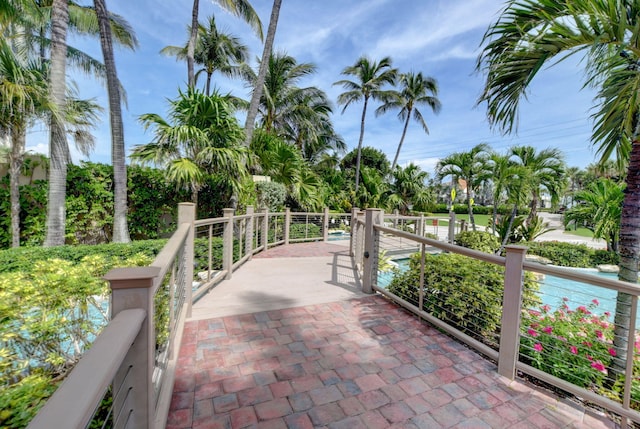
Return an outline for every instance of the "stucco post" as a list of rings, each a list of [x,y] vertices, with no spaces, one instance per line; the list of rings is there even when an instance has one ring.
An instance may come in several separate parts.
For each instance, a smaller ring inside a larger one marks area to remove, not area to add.
[[[152,428],[154,424],[155,404],[153,381],[153,375],[155,359],[154,292],[154,281],[160,271],[160,267],[134,267],[132,268],[116,268],[109,271],[103,278],[110,283],[111,291],[111,319],[123,310],[138,308],[145,309],[147,316],[137,336],[113,381],[113,392],[129,389],[133,392],[129,395],[117,395],[114,404],[114,415],[118,415],[126,404],[127,412],[132,411],[129,420],[130,427],[143,428]],[[123,397],[128,397],[125,405]]]
[[[268,244],[269,222],[269,212],[268,208],[264,208],[263,211],[264,217],[262,225],[262,242],[261,244],[264,252],[268,249]]]
[[[499,374],[512,380],[515,378],[515,369],[519,351],[519,341],[522,299],[523,277],[523,263],[526,255],[527,247],[510,245],[506,247],[506,258],[504,284],[503,306],[498,363],[498,372]]]
[[[249,255],[248,259],[252,260],[254,239],[253,240],[254,228],[254,206],[247,206],[246,213],[249,217],[246,222],[245,241],[245,254]]]
[[[324,242],[328,242],[329,232],[329,208],[325,206],[324,210],[323,223],[323,240]]]
[[[235,210],[231,208],[225,208],[223,211],[223,215],[226,219],[224,226],[223,237],[223,248],[222,267],[226,272],[225,280],[228,280],[232,278],[233,264],[233,235],[234,221],[233,219]]]
[[[449,213],[449,226],[448,231],[449,237],[448,237],[450,245],[454,243],[455,231],[455,226],[456,218],[455,213],[452,209]]]
[[[286,207],[288,208],[285,208],[284,231],[284,243],[285,245],[289,244],[291,217],[290,208]]]
[[[356,228],[357,222],[357,217],[359,210],[357,207],[352,207],[350,221],[350,243],[349,247],[350,251],[350,256],[353,257],[355,256],[355,246],[357,242],[357,232]]]
[[[374,230],[374,225],[380,225],[384,214],[382,210],[378,209],[366,209],[365,214],[364,247],[363,270],[362,287],[364,293],[370,294],[374,293],[372,286],[377,276],[378,268],[378,257],[379,243],[377,239],[378,232]]]
[[[185,243],[184,255],[185,261],[185,273],[186,283],[185,298],[187,307],[186,312],[186,317],[189,318],[192,314],[192,284],[194,277],[194,247],[195,227],[194,225],[196,212],[194,203],[180,203],[178,209],[178,224],[189,223],[190,227]]]

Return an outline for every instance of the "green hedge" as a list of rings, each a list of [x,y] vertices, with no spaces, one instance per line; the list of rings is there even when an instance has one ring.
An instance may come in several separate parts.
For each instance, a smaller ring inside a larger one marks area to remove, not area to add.
[[[499,266],[451,253],[425,254],[425,288],[423,310],[446,322],[473,337],[492,344],[497,343],[502,311],[502,300],[504,280],[504,267]],[[418,301],[418,289],[420,274],[420,258],[414,254],[410,261],[410,269],[403,273],[396,273],[387,289],[402,298],[417,305]],[[532,276],[526,275],[525,282],[524,305],[526,309],[538,302],[535,292],[538,287]]]
[[[488,253],[495,253],[500,247],[500,241],[496,236],[488,232],[480,231],[465,231],[457,234],[454,238],[455,244],[468,248]]]
[[[488,206],[474,205],[473,210],[474,214],[484,214],[489,215],[493,214],[493,206]],[[468,214],[468,206],[465,204],[454,204],[453,209],[456,214]],[[434,213],[449,213],[449,205],[444,203],[434,205]],[[510,215],[512,211],[512,207],[505,205],[500,205],[497,210],[498,214],[503,215]],[[521,215],[527,215],[530,210],[526,207],[519,209],[518,214]]]

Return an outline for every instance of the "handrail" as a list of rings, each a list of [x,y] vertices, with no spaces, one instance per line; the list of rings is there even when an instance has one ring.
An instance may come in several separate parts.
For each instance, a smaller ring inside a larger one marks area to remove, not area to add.
[[[91,347],[83,356],[57,390],[55,395],[49,399],[37,415],[28,425],[28,429],[71,428],[85,428],[92,418],[95,405],[99,403],[129,351],[131,344],[138,334],[147,315],[145,311],[140,309],[123,310],[111,320],[94,342]],[[68,411],[71,403],[75,410],[83,410],[82,414]]]

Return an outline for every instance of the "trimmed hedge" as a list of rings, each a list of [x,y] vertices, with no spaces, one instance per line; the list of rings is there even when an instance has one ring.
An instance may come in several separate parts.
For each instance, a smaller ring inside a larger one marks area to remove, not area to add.
[[[474,205],[473,210],[474,214],[478,214],[493,215],[493,206],[488,206]],[[434,205],[433,213],[449,213],[449,205],[444,203]],[[453,209],[456,214],[468,214],[468,208],[466,204],[454,204]],[[510,215],[512,211],[512,207],[505,205],[499,205],[497,212],[501,215]],[[527,215],[530,211],[528,207],[519,208],[518,215]]]
[[[500,241],[496,236],[488,232],[480,231],[466,231],[459,233],[455,236],[454,240],[457,245],[487,253],[495,253],[500,247]]]

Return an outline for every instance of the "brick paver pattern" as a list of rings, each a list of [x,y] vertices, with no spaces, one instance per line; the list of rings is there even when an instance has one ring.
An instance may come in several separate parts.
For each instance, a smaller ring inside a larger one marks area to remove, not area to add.
[[[500,377],[494,364],[380,296],[373,296],[361,299],[191,322],[186,322],[167,428],[307,428],[318,427],[355,429],[364,428],[433,428],[448,427],[471,428],[614,428],[612,423],[589,411],[517,381],[513,382]]]

